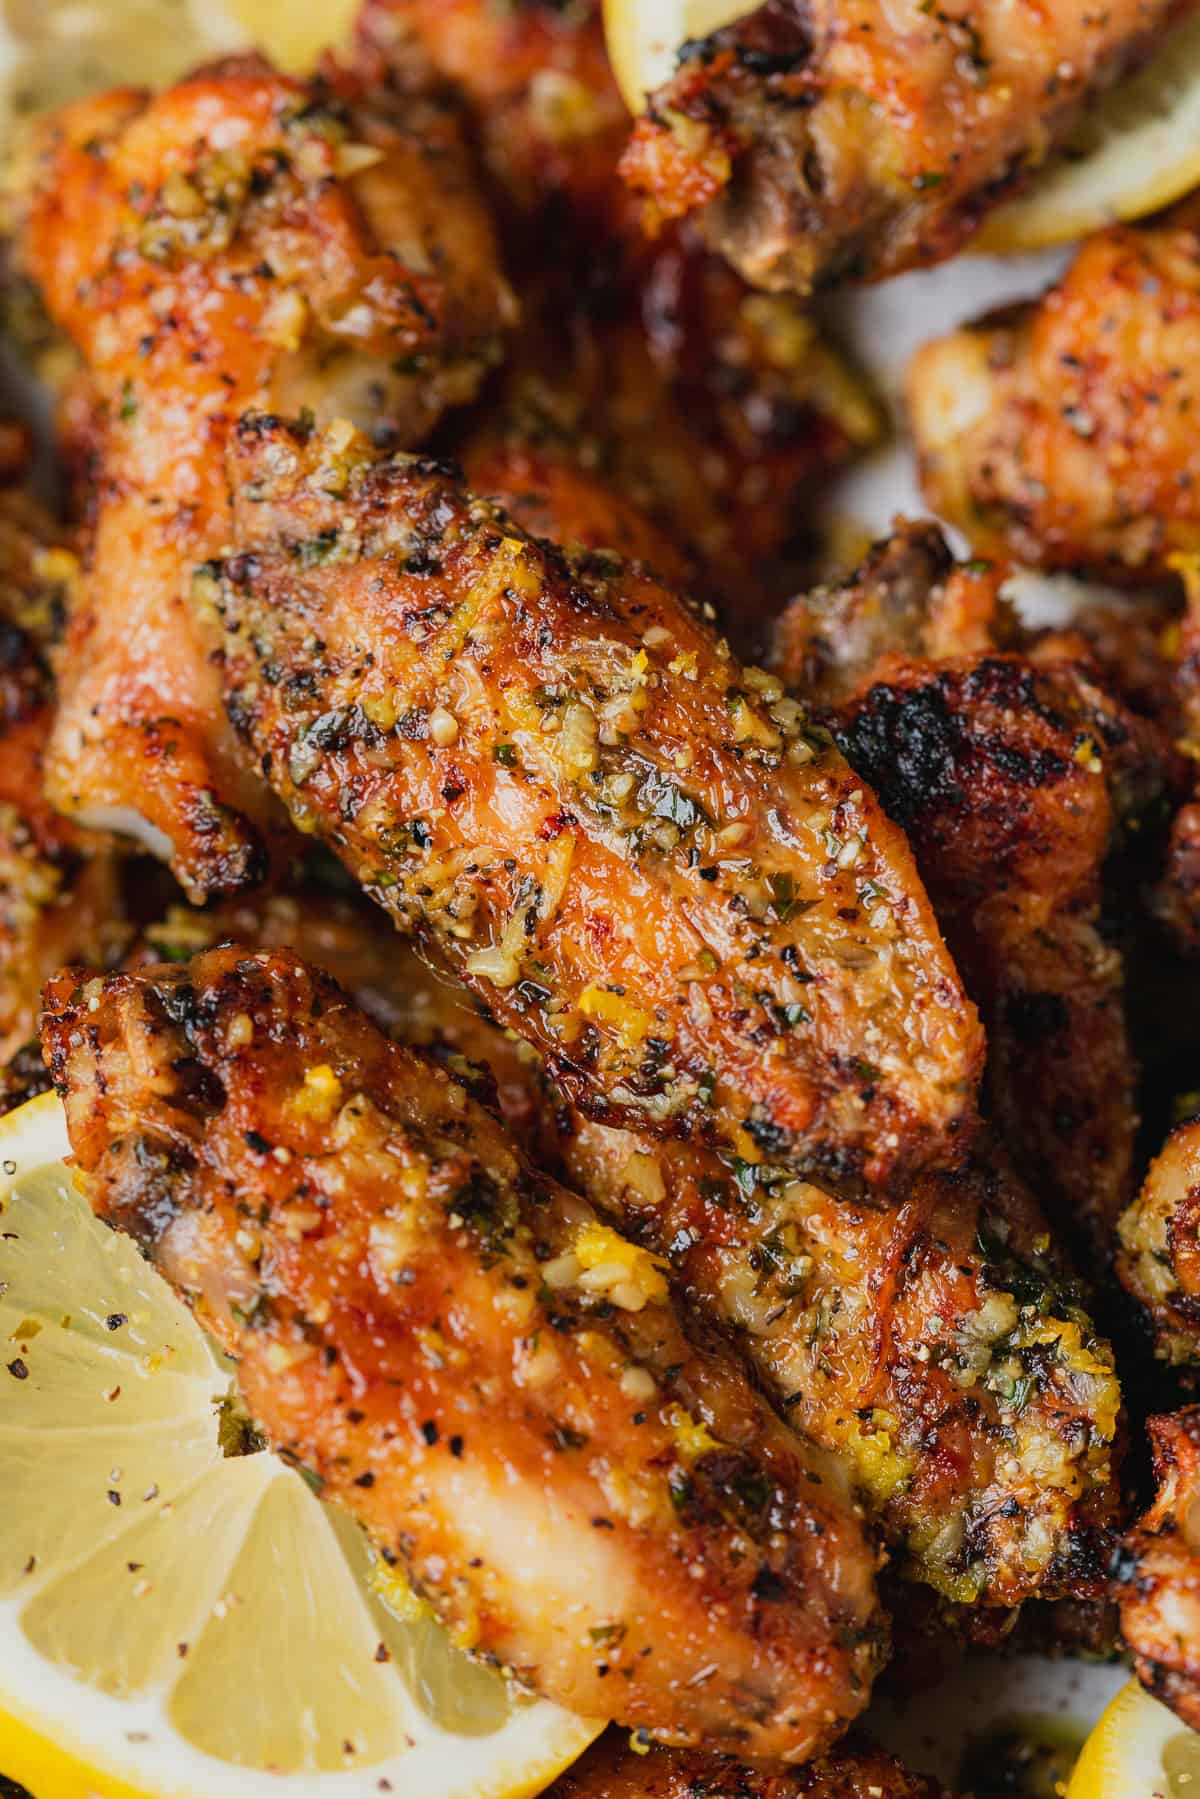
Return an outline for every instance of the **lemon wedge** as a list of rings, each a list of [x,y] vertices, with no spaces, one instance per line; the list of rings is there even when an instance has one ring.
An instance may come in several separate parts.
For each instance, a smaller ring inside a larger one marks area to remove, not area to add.
[[[265,1451],[232,1454],[222,1419],[231,1374],[187,1311],[126,1238],[97,1223],[71,1182],[63,1109],[49,1094],[0,1119],[0,1535],[0,1770],[42,1799],[369,1799],[394,1791],[408,1799],[521,1799],[544,1788],[599,1732],[551,1704],[515,1696],[498,1674],[469,1660],[373,1556],[354,1521],[316,1498],[301,1473]]]
[[[1200,1789],[1200,1734],[1187,1728],[1174,1713],[1148,1695],[1136,1680],[1125,1686],[1110,1703],[1084,1745],[1067,1790],[1067,1799],[1191,1799]]]
[[[1071,143],[1024,194],[992,214],[971,249],[1003,253],[1034,250],[1070,242],[1113,223],[1134,220],[1166,206],[1200,184],[1200,16],[1172,31],[1144,69],[1111,91],[1084,115]]]
[[[751,0],[689,0],[604,0],[603,13],[608,52],[620,90],[632,113],[643,112],[647,94],[666,82],[674,72],[679,47],[689,39],[701,38],[755,9]]]
[[[0,138],[6,140],[13,127],[45,110],[114,85],[163,86],[206,59],[256,44],[282,69],[300,74],[312,66],[323,49],[347,37],[358,0],[325,0],[317,6],[305,0],[0,0]]]

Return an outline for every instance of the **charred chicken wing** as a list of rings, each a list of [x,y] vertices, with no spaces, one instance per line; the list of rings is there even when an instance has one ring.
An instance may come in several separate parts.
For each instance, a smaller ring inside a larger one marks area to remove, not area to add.
[[[546,1799],[948,1799],[936,1782],[909,1773],[891,1757],[867,1747],[845,1745],[793,1772],[781,1775],[741,1765],[724,1757],[657,1749],[641,1755],[612,1730],[551,1788]]]
[[[308,85],[279,76],[255,57],[207,69],[156,98],[128,89],[79,103],[46,123],[26,170],[16,253],[53,317],[81,351],[97,438],[94,540],[63,658],[61,706],[46,760],[50,796],[69,814],[138,831],[195,895],[240,889],[262,872],[262,833],[272,819],[265,788],[246,771],[223,715],[212,660],[215,641],[185,602],[193,566],[228,545],[230,526],[222,454],[230,423],[250,402],[354,417],[414,443],[446,406],[474,394],[510,308],[487,216],[472,189],[454,115],[442,101],[335,73]]]
[[[1163,1150],[1151,1165],[1137,1199],[1121,1219],[1117,1272],[1124,1285],[1146,1308],[1154,1326],[1158,1353],[1165,1360],[1194,1370],[1200,1363],[1200,1118],[1182,1122],[1168,1138]]]
[[[1151,1694],[1174,1709],[1192,1728],[1200,1729],[1200,1543],[1196,1529],[1196,1502],[1200,1492],[1200,1407],[1190,1407],[1148,1420],[1157,1490],[1155,1501],[1125,1541],[1117,1569],[1122,1594],[1121,1625],[1139,1677]]]
[[[970,1125],[982,1040],[904,844],[866,787],[774,678],[742,667],[674,592],[615,558],[570,559],[524,535],[497,507],[473,498],[444,467],[409,457],[381,458],[346,430],[322,434],[253,416],[244,421],[231,462],[237,554],[198,576],[194,600],[224,626],[224,683],[232,720],[301,831],[320,833],[373,896],[486,998],[498,1019],[535,1043],[570,1099],[598,1116],[730,1145],[740,1154],[850,1182],[949,1157]]]
[[[44,1046],[68,1113],[73,1148],[96,1211],[133,1234],[235,1356],[248,1410],[276,1447],[313,1469],[465,1642],[513,1670],[526,1684],[586,1715],[610,1715],[680,1745],[706,1744],[753,1756],[801,1762],[829,1744],[864,1704],[882,1644],[871,1553],[832,1462],[784,1427],[727,1357],[713,1356],[685,1333],[659,1263],[605,1226],[588,1205],[531,1168],[496,1121],[440,1068],[386,1039],[332,984],[289,957],[226,947],[192,961],[94,980],[68,971],[48,988]]]
[[[747,16],[682,49],[676,76],[650,98],[625,159],[626,178],[648,201],[649,222],[696,215],[707,237],[756,285],[805,291],[836,278],[877,278],[938,261],[956,251],[992,207],[1061,142],[1090,96],[1129,67],[1174,21],[1194,11],[1194,0],[1121,0],[1099,9],[1061,0],[959,0],[935,7],[926,0],[768,0]]]

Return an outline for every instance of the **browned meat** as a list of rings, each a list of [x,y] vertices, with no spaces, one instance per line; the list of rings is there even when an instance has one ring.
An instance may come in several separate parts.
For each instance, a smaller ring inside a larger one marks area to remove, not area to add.
[[[1200,1406],[1149,1419],[1157,1495],[1136,1528],[1126,1536],[1118,1574],[1121,1590],[1121,1624],[1139,1679],[1155,1697],[1173,1708],[1192,1728],[1200,1728],[1200,1544],[1196,1530],[1196,1502],[1200,1489]]]

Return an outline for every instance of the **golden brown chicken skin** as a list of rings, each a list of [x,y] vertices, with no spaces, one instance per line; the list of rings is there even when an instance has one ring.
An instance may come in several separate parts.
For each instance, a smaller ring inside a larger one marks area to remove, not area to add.
[[[691,1752],[654,1749],[641,1753],[629,1744],[628,1736],[614,1730],[605,1734],[550,1790],[546,1799],[948,1799],[937,1782],[909,1773],[894,1758],[867,1746],[845,1745],[791,1773],[769,1773],[720,1757]]]
[[[304,85],[250,56],[208,68],[154,99],[132,88],[83,102],[53,117],[41,131],[25,171],[16,253],[55,322],[81,351],[96,439],[94,525],[86,575],[63,657],[61,707],[46,763],[50,795],[69,814],[130,828],[171,861],[182,884],[194,894],[239,890],[263,872],[263,836],[273,821],[266,790],[245,770],[223,716],[212,664],[213,641],[185,603],[190,569],[230,538],[222,453],[230,424],[246,404],[282,405],[360,419],[414,443],[447,406],[473,396],[511,309],[489,222],[471,181],[454,114],[443,102],[337,73]]]
[[[236,536],[244,551],[200,575],[195,600],[223,620],[227,703],[239,731],[300,829],[323,836],[365,888],[540,1051],[571,1100],[597,1116],[732,1145],[740,1153],[850,1181],[953,1155],[970,1127],[982,1036],[939,935],[906,847],[865,786],[773,678],[741,667],[682,599],[638,567],[603,558],[573,562],[523,535],[498,508],[473,498],[440,464],[371,454],[365,442],[247,419],[231,462]]]
[[[1091,685],[1084,672],[1061,663],[1037,670],[1023,657],[987,655],[944,662],[885,657],[870,684],[840,709],[838,736],[847,755],[908,834],[960,967],[988,1025],[989,1053],[986,1087],[992,1115],[1013,1155],[1068,1234],[1101,1250],[1130,1194],[1137,1122],[1136,1074],[1125,1025],[1123,960],[1100,929],[1106,862],[1126,822],[1156,796],[1157,747],[1141,723]]]
[[[1200,1550],[1195,1527],[1196,1499],[1200,1489],[1200,1407],[1190,1407],[1148,1420],[1157,1492],[1153,1504],[1126,1538],[1116,1568],[1121,1595],[1121,1625],[1126,1644],[1133,1654],[1135,1671],[1146,1689],[1195,1729],[1200,1729]]]
[[[1124,1286],[1145,1307],[1154,1327],[1157,1354],[1164,1360],[1190,1370],[1200,1365],[1200,1120],[1192,1118],[1174,1128],[1148,1172],[1136,1200],[1120,1219],[1117,1272]]]
[[[649,223],[695,215],[709,240],[756,286],[804,291],[837,278],[878,278],[939,261],[959,248],[995,204],[1061,144],[1086,102],[1158,41],[1165,27],[1194,11],[1193,0],[1120,0],[1101,9],[1081,7],[1073,0],[955,0],[944,7],[904,0],[883,9],[873,0],[769,0],[744,18],[682,48],[677,75],[650,97],[623,164],[627,181],[647,198]]]
[[[348,1506],[466,1645],[513,1670],[525,1684],[587,1716],[610,1714],[666,1740],[800,1762],[827,1746],[864,1705],[884,1641],[870,1549],[830,1461],[786,1429],[728,1358],[703,1349],[686,1334],[659,1264],[602,1224],[589,1206],[528,1165],[501,1126],[442,1069],[386,1039],[331,983],[288,956],[232,948],[102,981],[69,971],[48,988],[44,1042],[87,1190],[99,1215],[131,1232],[236,1357],[247,1409],[275,1446],[313,1470],[328,1497]]]
[[[1173,554],[1200,548],[1200,459],[1194,426],[1200,381],[1200,209],[1191,200],[1146,226],[1119,226],[1088,239],[1061,280],[1037,303],[960,330],[921,349],[909,369],[908,400],[926,495],[934,506],[984,551],[1004,550],[1025,562],[1050,568],[1087,570],[1109,580],[1148,581],[1168,575]]]

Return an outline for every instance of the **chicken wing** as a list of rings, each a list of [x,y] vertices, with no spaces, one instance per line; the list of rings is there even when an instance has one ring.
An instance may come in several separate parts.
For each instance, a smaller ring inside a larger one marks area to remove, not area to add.
[[[1137,1125],[1136,1076],[1125,1022],[1122,957],[1101,930],[1105,864],[1125,824],[1138,818],[1161,788],[1161,758],[1147,728],[1067,663],[1037,669],[1022,657],[992,655],[939,662],[885,657],[870,684],[843,704],[837,736],[853,767],[876,786],[892,818],[907,831],[965,980],[988,1025],[989,1052],[986,1086],[991,1112],[1009,1148],[1069,1236],[1104,1254],[1115,1219],[1132,1194],[1132,1154]]]
[[[1200,1119],[1192,1119],[1179,1124],[1150,1168],[1136,1200],[1120,1219],[1117,1272],[1125,1288],[1145,1307],[1154,1327],[1157,1352],[1167,1362],[1192,1370],[1200,1366]]]
[[[799,1762],[828,1745],[864,1705],[884,1641],[870,1549],[832,1461],[784,1427],[733,1364],[686,1335],[659,1263],[602,1224],[590,1207],[527,1164],[503,1130],[444,1070],[386,1039],[332,984],[289,956],[227,948],[178,964],[95,980],[70,971],[49,986],[44,1041],[88,1194],[100,1215],[132,1233],[236,1357],[247,1408],[275,1446],[314,1471],[327,1495],[351,1509],[466,1645],[512,1669],[525,1684],[588,1716],[611,1714],[668,1741]]]
[[[654,1749],[642,1754],[614,1731],[609,1731],[549,1791],[545,1799],[949,1799],[936,1782],[908,1772],[890,1756],[871,1748],[846,1745],[794,1772],[782,1776],[750,1768],[726,1759],[702,1754]]]
[[[680,598],[640,569],[606,557],[572,561],[526,537],[495,507],[471,497],[444,467],[406,457],[381,458],[347,432],[318,433],[253,416],[243,422],[231,462],[237,554],[199,577],[195,602],[220,616],[225,634],[224,680],[231,717],[300,829],[321,834],[373,896],[484,996],[499,1020],[533,1041],[574,1103],[613,1120],[730,1144],[741,1155],[809,1169],[847,1184],[952,1155],[968,1133],[983,1042],[902,840],[861,782],[772,677],[740,667]]]
[[[1193,426],[1200,390],[1200,211],[1194,198],[1146,226],[1118,226],[1088,239],[1059,283],[1040,301],[952,333],[918,351],[908,374],[908,404],[929,502],[984,552],[1003,550],[1032,565],[1089,571],[1109,580],[1148,581],[1166,575],[1175,552],[1200,549],[1200,455]]]
[[[1196,1534],[1196,1500],[1200,1492],[1200,1407],[1190,1407],[1148,1420],[1157,1489],[1155,1500],[1136,1528],[1127,1535],[1116,1570],[1121,1592],[1121,1625],[1139,1678],[1149,1691],[1193,1727],[1200,1730],[1200,1546]]]
[[[231,420],[250,402],[357,418],[414,443],[447,405],[473,396],[511,310],[487,214],[473,190],[454,114],[438,96],[408,95],[335,71],[307,85],[276,74],[260,58],[240,58],[203,71],[157,98],[126,89],[70,107],[44,126],[26,170],[16,253],[54,319],[82,352],[99,439],[94,536],[63,660],[61,708],[46,759],[52,799],[69,814],[134,830],[172,865],[193,895],[238,890],[260,875],[272,811],[265,787],[246,771],[222,711],[212,660],[216,643],[185,603],[190,569],[229,542],[222,450]]]
[[[1101,9],[1081,7],[1073,0],[957,0],[936,7],[925,0],[898,0],[883,9],[873,0],[768,0],[743,19],[681,48],[676,76],[650,97],[624,161],[626,179],[647,198],[649,222],[695,215],[709,240],[756,286],[803,291],[838,278],[877,278],[938,261],[958,250],[989,210],[1060,145],[1091,95],[1130,67],[1172,23],[1194,12],[1194,0],[1120,0]]]

